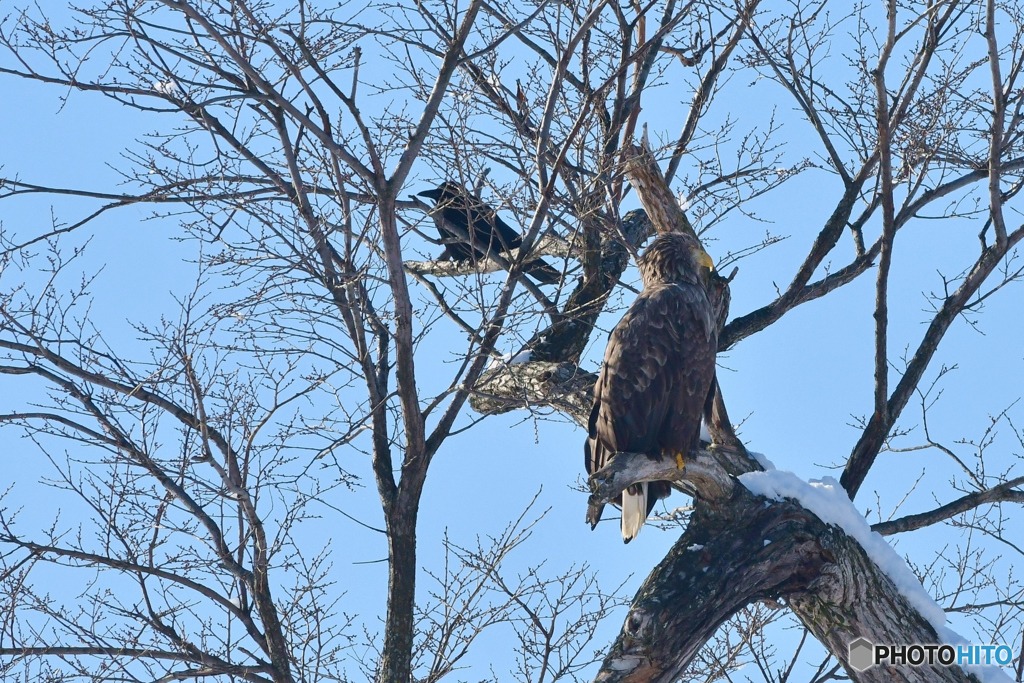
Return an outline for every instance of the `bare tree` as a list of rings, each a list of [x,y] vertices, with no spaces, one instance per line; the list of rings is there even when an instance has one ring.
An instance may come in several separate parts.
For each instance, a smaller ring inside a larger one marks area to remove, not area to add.
[[[961,472],[949,485],[925,479],[936,508],[878,522],[873,530],[889,536],[945,523],[1021,553],[1008,536],[1024,494],[1012,450],[1024,443],[1010,408],[998,413],[980,441],[949,445],[927,426],[946,369],[935,369],[936,350],[957,319],[972,325],[986,303],[1024,275],[1016,250],[1024,231],[1010,219],[1024,175],[1022,6],[1017,2],[934,0],[829,6],[823,1],[510,2],[341,4],[244,0],[111,0],[58,21],[36,6],[10,11],[0,26],[0,74],[112,100],[152,120],[159,132],[127,150],[120,188],[60,187],[10,173],[0,183],[3,202],[75,199],[49,228],[5,224],[0,265],[0,371],[13,408],[0,422],[28,437],[13,456],[47,463],[45,484],[74,512],[43,524],[0,506],[2,614],[0,670],[11,679],[322,681],[326,680],[435,681],[454,673],[483,632],[505,626],[520,681],[576,679],[598,660],[600,681],[728,680],[743,662],[753,662],[766,681],[789,681],[810,635],[829,653],[810,680],[839,678],[850,640],[935,643],[947,636],[860,540],[793,498],[764,499],[745,482],[765,465],[745,451],[719,392],[707,417],[712,442],[687,465],[623,459],[591,477],[591,504],[606,503],[630,484],[657,475],[693,495],[678,542],[638,590],[616,642],[594,655],[596,628],[623,600],[598,585],[590,567],[510,569],[506,561],[535,529],[531,512],[476,547],[445,540],[447,563],[417,587],[417,516],[431,462],[449,437],[513,409],[585,423],[594,375],[584,358],[605,314],[613,317],[632,293],[630,262],[654,232],[688,231],[719,242],[719,273],[784,239],[737,237],[735,220],[758,216],[800,176],[817,173],[830,206],[817,225],[785,225],[809,247],[794,271],[776,265],[777,295],[762,307],[728,317],[735,272],[713,282],[724,351],[863,276],[875,278],[873,406],[848,457],[823,443],[824,457],[842,463],[842,488],[853,500],[883,451],[927,449],[954,460]],[[135,341],[107,338],[93,321],[93,300],[89,240],[99,215],[134,204],[180,222],[176,237],[191,247],[197,275],[174,310],[137,323]],[[348,516],[339,501],[354,480],[346,453],[371,462],[383,526],[356,519],[386,537],[388,589],[382,636],[363,639],[341,606],[329,550],[301,533],[327,508]],[[938,222],[978,227],[979,244],[931,294],[928,325],[901,358],[890,338],[891,266],[899,232]],[[1021,639],[1021,588],[1004,565],[990,562],[967,541],[919,570],[944,609],[975,614],[992,640]],[[458,228],[413,195],[414,184],[453,181],[521,227],[521,247],[463,262],[436,257]],[[778,104],[800,113],[784,128],[767,107],[730,108],[736,92],[759,80],[773,82]],[[845,674],[858,681],[971,679],[961,668],[877,668]],[[765,638],[766,629],[789,614],[804,631],[794,654],[783,658]],[[560,283],[539,285],[522,268],[538,256],[558,265]],[[83,587],[71,603],[52,595],[47,583],[74,575]],[[462,347],[451,364],[417,351],[438,339]],[[666,105],[664,86],[693,98]]]

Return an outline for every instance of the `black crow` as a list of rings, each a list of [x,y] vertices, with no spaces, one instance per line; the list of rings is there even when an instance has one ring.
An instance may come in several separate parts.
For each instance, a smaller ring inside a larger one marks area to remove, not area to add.
[[[442,221],[436,223],[441,239],[445,241],[445,252],[455,261],[481,260],[493,251],[507,255],[509,250],[522,247],[521,235],[503,221],[494,210],[453,182],[448,181],[434,189],[417,194],[435,201],[435,212],[439,210],[444,221],[464,229],[471,242],[466,242],[465,237],[447,229]],[[544,284],[554,284],[560,280],[560,272],[538,257],[523,264],[523,271]]]

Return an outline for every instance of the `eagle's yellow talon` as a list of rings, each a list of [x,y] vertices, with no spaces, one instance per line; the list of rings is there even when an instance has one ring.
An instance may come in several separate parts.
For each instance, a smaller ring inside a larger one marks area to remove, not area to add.
[[[677,452],[675,455],[676,464],[678,469],[683,470],[685,469],[685,464],[684,457],[682,453]]]

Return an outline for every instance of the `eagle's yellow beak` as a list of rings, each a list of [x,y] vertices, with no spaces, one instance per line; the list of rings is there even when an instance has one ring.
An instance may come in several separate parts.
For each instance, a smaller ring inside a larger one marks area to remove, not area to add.
[[[712,259],[709,254],[701,248],[697,248],[699,249],[697,256],[697,263],[701,266],[706,267],[710,270],[714,271],[714,263]]]

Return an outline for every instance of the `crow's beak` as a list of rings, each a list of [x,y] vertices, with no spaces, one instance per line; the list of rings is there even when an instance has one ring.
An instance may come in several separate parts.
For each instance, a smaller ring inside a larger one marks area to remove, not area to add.
[[[416,196],[420,196],[425,197],[436,200],[440,193],[440,189],[436,188],[417,193]]]

